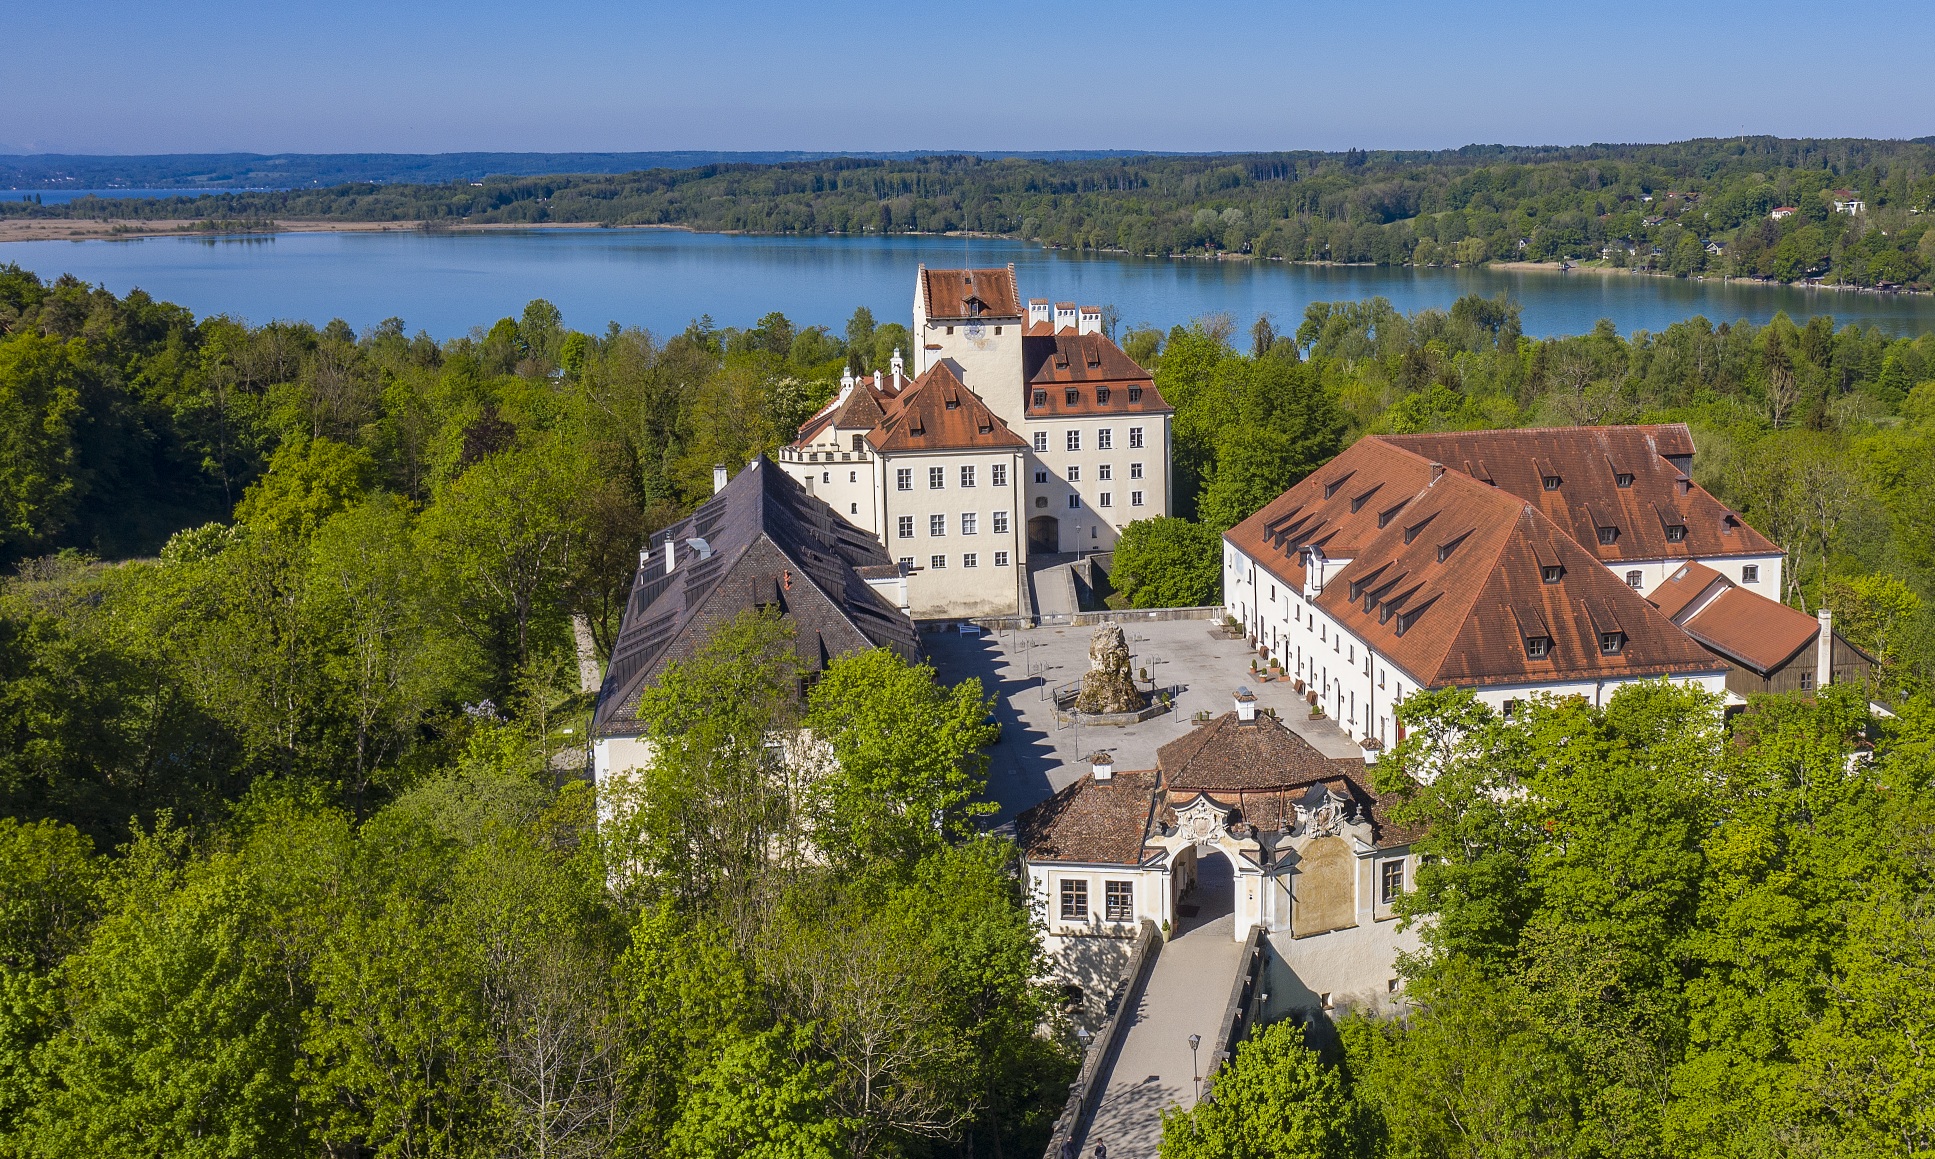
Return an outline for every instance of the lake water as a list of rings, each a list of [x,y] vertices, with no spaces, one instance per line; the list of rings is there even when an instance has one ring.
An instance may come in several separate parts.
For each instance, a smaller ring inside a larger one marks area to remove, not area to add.
[[[868,306],[879,321],[909,321],[916,263],[939,266],[1016,264],[1023,295],[1117,307],[1124,324],[1170,326],[1208,313],[1228,312],[1243,329],[1262,311],[1292,330],[1309,302],[1384,296],[1402,311],[1447,307],[1463,293],[1509,294],[1522,304],[1525,331],[1535,336],[1585,332],[1604,316],[1623,332],[1658,329],[1698,313],[1716,321],[1824,314],[1906,336],[1935,328],[1935,296],[1889,296],[1656,277],[1528,271],[1302,266],[1271,262],[1171,260],[1075,255],[1019,242],[918,237],[747,237],[665,230],[537,229],[472,233],[300,233],[229,239],[166,238],[0,243],[0,263],[17,263],[49,279],[67,272],[121,294],[135,287],[204,315],[225,313],[251,321],[344,319],[359,330],[393,316],[443,339],[518,313],[530,298],[548,298],[574,328],[598,332],[610,321],[667,333],[706,313],[721,325],[749,325],[764,311],[782,310],[798,324],[840,326],[858,304]]]

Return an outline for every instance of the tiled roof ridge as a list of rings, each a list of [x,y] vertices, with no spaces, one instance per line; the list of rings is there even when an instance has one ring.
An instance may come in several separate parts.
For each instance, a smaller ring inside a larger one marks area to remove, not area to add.
[[[1505,436],[1521,434],[1569,434],[1582,432],[1679,430],[1690,434],[1690,425],[1683,421],[1661,423],[1599,424],[1572,426],[1506,427],[1458,431],[1446,431],[1368,434],[1364,437],[1395,443],[1404,440],[1421,440],[1446,437],[1490,436]]]

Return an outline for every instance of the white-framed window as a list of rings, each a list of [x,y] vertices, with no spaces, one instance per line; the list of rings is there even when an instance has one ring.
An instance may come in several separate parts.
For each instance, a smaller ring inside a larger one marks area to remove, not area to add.
[[[899,557],[897,563],[902,566],[910,569],[915,566],[915,561],[914,557]]]
[[[1112,479],[1112,465],[1108,464],[1103,464],[1098,466],[1098,479],[1104,481],[1108,481]]]
[[[978,535],[978,513],[969,512],[960,514],[960,532],[963,536]]]
[[[1380,881],[1379,890],[1380,904],[1388,906],[1394,903],[1405,890],[1405,866],[1403,860],[1397,859],[1383,862],[1380,869]]]
[[[1067,505],[1069,509],[1079,509],[1081,505],[1079,495],[1072,494],[1067,497]]]
[[[990,486],[997,488],[1006,487],[1008,482],[1007,476],[1008,468],[1007,464],[992,464],[990,475]]]
[[[912,477],[913,473],[911,468],[898,468],[896,472],[896,487],[898,491],[912,491]]]
[[[1009,530],[1009,513],[1005,511],[997,511],[992,513],[992,530],[994,534],[1007,534]]]
[[[1088,894],[1088,882],[1082,879],[1063,879],[1060,884],[1060,919],[1066,921],[1086,921],[1089,915]]]
[[[915,534],[915,518],[909,514],[898,517],[897,524],[897,538],[913,538]]]
[[[974,568],[978,567],[978,553],[963,553],[961,566],[964,568]]]
[[[1144,506],[1144,491],[1136,490],[1131,492],[1131,506],[1136,507]]]
[[[930,555],[930,568],[938,570],[946,568],[946,556],[941,554]]]
[[[1067,481],[1072,482],[1079,482],[1081,478],[1081,469],[1079,465],[1071,465],[1067,467],[1065,472]]]
[[[945,467],[929,467],[929,489],[943,489],[945,485]]]
[[[1144,448],[1144,428],[1139,426],[1129,427],[1129,448],[1134,449]]]
[[[1097,437],[1096,444],[1098,450],[1109,450],[1113,449],[1112,428],[1098,428],[1096,433]]]
[[[1130,922],[1134,916],[1133,881],[1106,881],[1105,886],[1105,907],[1104,920],[1114,923]]]
[[[1033,432],[1033,449],[1039,453],[1045,453],[1048,449],[1048,432],[1040,430]]]
[[[1748,564],[1742,566],[1742,583],[1759,583],[1759,565],[1755,564]]]
[[[1625,577],[1627,585],[1634,590],[1640,590],[1643,586],[1643,572],[1640,570],[1631,570],[1627,572]]]
[[[1130,479],[1141,479],[1144,477],[1143,470],[1143,464],[1139,462],[1130,463]]]
[[[947,533],[947,517],[943,514],[932,514],[929,518],[929,536],[934,537],[944,537]]]
[[[995,551],[993,561],[993,566],[998,567],[1005,567],[1010,566],[1010,553],[1006,551]]]
[[[1081,432],[1077,429],[1065,431],[1066,450],[1070,452],[1081,451]]]
[[[1112,507],[1112,493],[1105,491],[1098,494],[1098,506],[1104,508]]]
[[[976,484],[976,468],[972,465],[963,465],[960,469],[960,487],[965,488],[974,488]]]

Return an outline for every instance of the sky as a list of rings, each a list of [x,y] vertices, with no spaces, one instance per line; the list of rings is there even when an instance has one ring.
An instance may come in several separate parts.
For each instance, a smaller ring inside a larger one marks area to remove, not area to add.
[[[941,5],[743,0],[685,4],[478,0],[464,5],[340,0],[327,5],[247,4],[229,0],[79,0],[26,6],[9,15],[0,78],[9,96],[0,123],[0,152],[86,153],[1018,149],[1234,150],[1451,147],[1469,143],[1568,144],[1736,135],[1911,137],[1935,134],[1935,4],[1768,0],[1629,4],[1414,2],[991,3]]]

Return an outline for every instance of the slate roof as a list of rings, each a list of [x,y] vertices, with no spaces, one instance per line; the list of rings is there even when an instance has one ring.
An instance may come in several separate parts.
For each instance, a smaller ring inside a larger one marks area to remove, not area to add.
[[[974,318],[1003,321],[1021,318],[1026,310],[1019,296],[1013,265],[1002,268],[960,269],[928,269],[923,266],[920,271],[920,287],[929,320],[943,321]],[[978,312],[973,308],[976,302],[980,307]]]
[[[1096,782],[1089,773],[1016,817],[1016,840],[1029,860],[1129,865],[1139,864],[1157,805],[1157,773],[1153,771],[1116,772],[1108,782]]]
[[[1728,659],[1744,664],[1763,677],[1782,667],[1818,639],[1819,623],[1814,617],[1740,587],[1730,586],[1680,625],[1685,632]]]
[[[756,606],[773,606],[796,627],[795,649],[806,672],[823,669],[834,657],[878,646],[891,648],[910,659],[918,653],[918,637],[911,620],[867,585],[858,568],[892,568],[893,561],[873,538],[846,521],[762,455],[688,518],[658,534],[641,561],[594,714],[594,735],[631,735],[643,730],[636,714],[640,694],[669,664],[695,655],[717,624]],[[665,572],[667,551],[675,553],[672,571]]]
[[[1009,428],[973,391],[966,387],[947,361],[937,362],[885,406],[885,415],[867,437],[872,446],[883,452],[895,452],[1006,448],[1025,449],[1029,444]]]
[[[1261,714],[1252,722],[1240,722],[1235,712],[1228,712],[1158,749],[1157,761],[1165,789],[1177,793],[1275,790],[1342,776],[1348,769],[1361,769],[1362,761],[1338,762],[1326,757],[1275,717]]]
[[[1693,439],[1685,424],[1519,429],[1375,437],[1494,486],[1536,507],[1601,561],[1710,558],[1743,555],[1777,555],[1782,550],[1690,479]],[[1601,525],[1618,528],[1615,543],[1601,545],[1596,532]],[[1684,526],[1684,539],[1668,539],[1668,526]],[[1630,486],[1617,487],[1617,475],[1631,475]],[[1544,488],[1547,477],[1559,480],[1555,490]]]

